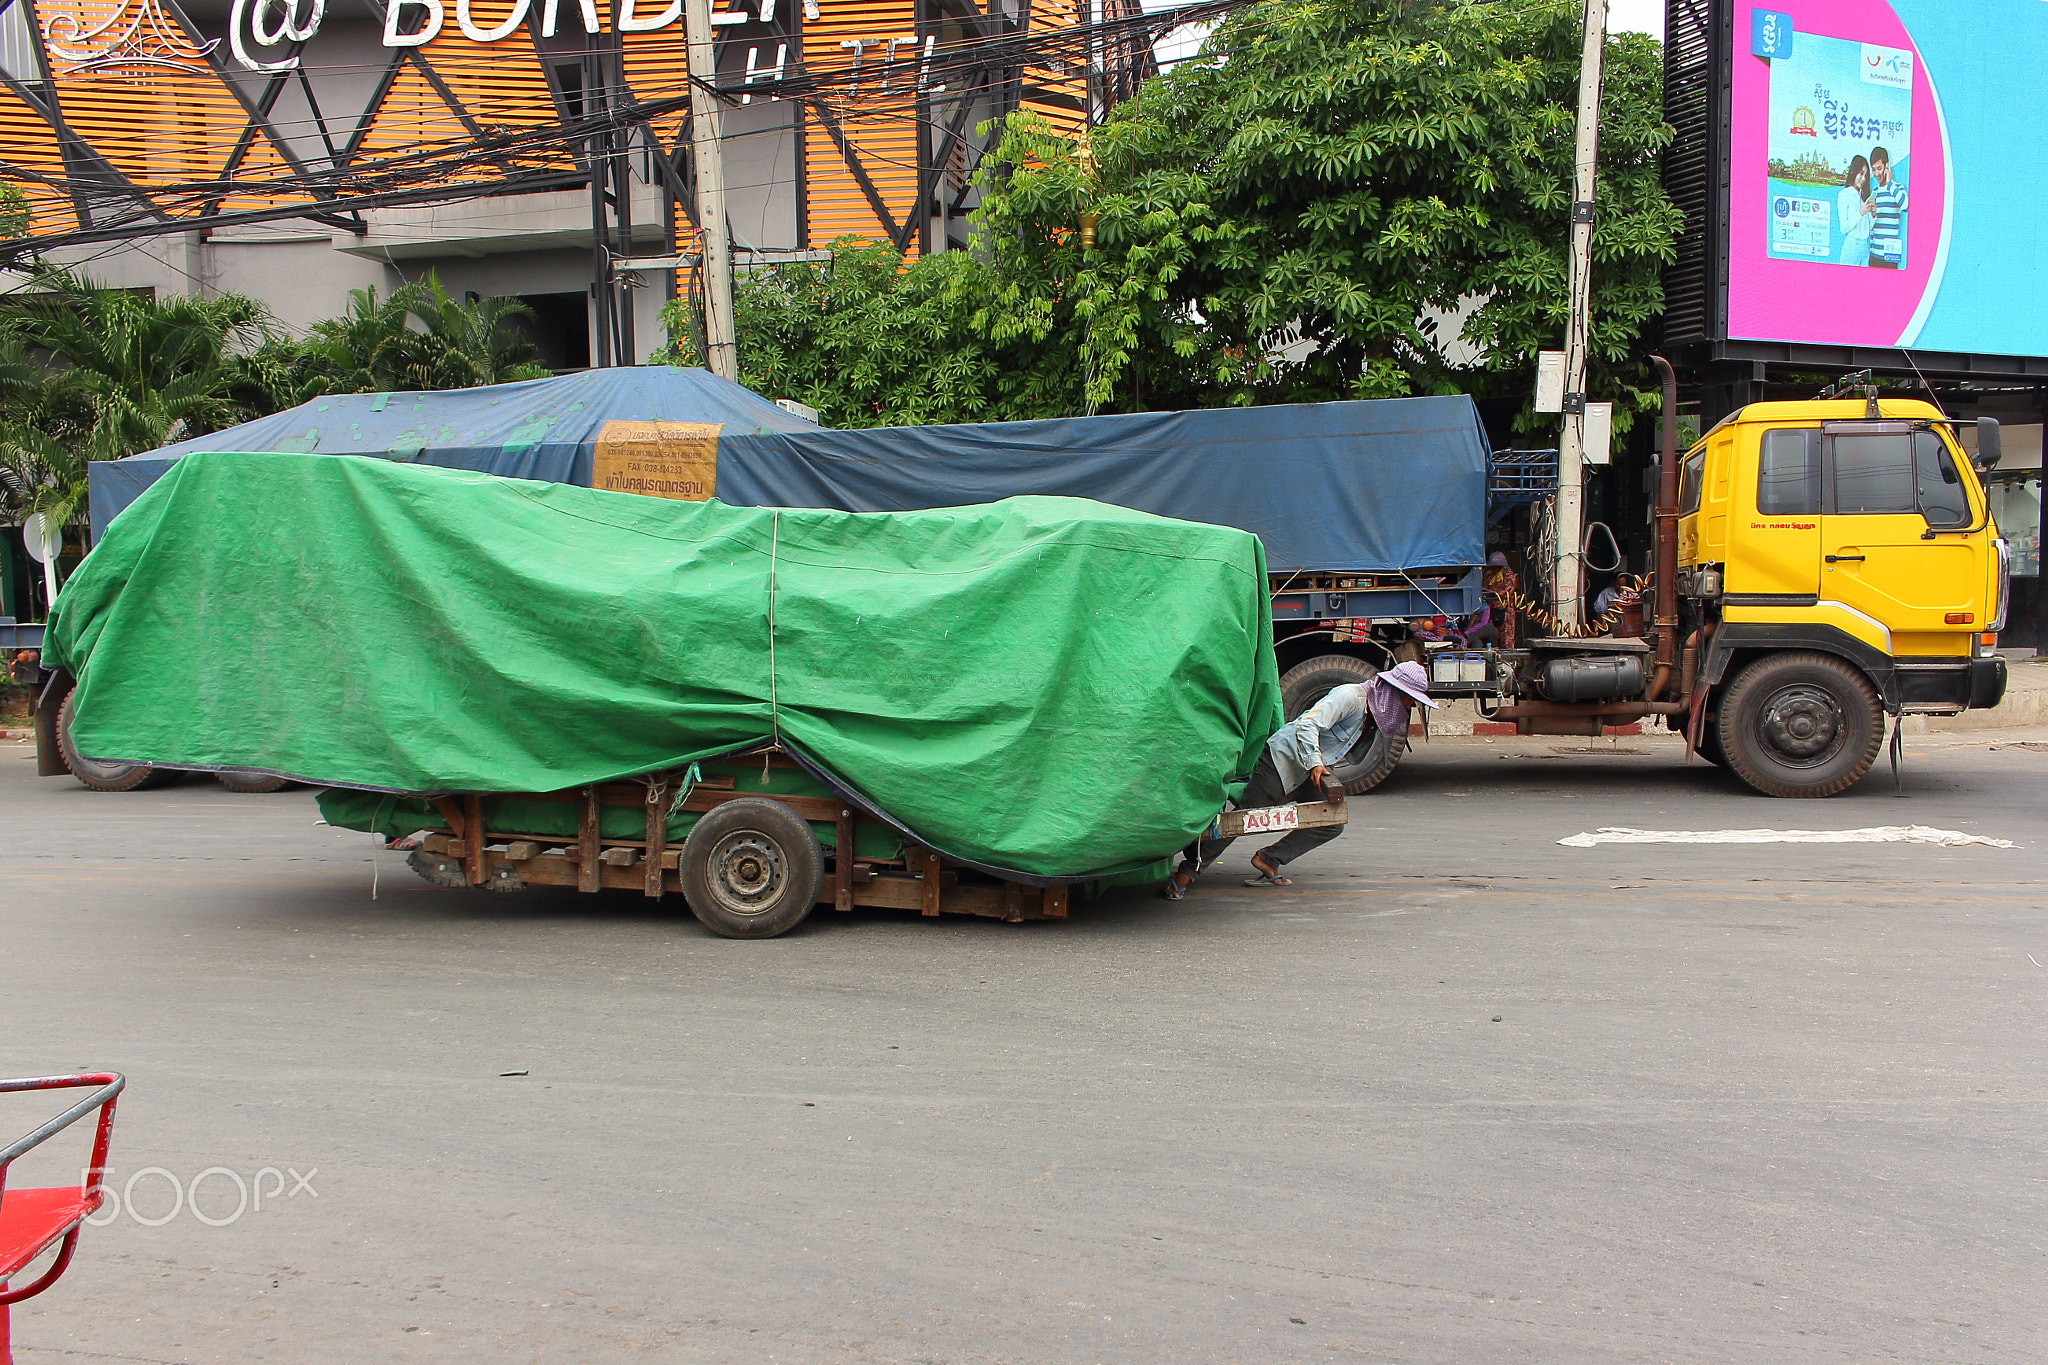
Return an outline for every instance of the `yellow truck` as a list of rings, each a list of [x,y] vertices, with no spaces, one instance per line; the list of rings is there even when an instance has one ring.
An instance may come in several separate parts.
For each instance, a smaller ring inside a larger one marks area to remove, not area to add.
[[[1778,796],[1825,796],[1844,790],[1866,772],[1881,750],[1885,714],[1949,714],[1998,704],[2006,685],[2005,661],[1994,652],[2009,593],[2009,561],[1982,486],[1950,420],[1928,402],[1870,400],[1751,403],[1712,428],[1679,465],[1675,585],[1697,665],[1697,745],[1759,791]],[[1978,420],[1976,457],[1988,467],[1998,459],[1998,425]]]
[[[1532,638],[1523,649],[1436,653],[1431,660],[1433,694],[1471,696],[1485,720],[1514,721],[1518,734],[1597,735],[1606,727],[1657,715],[1685,734],[1690,748],[1772,797],[1821,797],[1840,793],[1865,776],[1883,747],[1885,718],[1996,706],[2006,689],[2006,662],[1994,652],[2009,592],[2009,561],[1972,461],[1957,438],[1957,423],[1924,401],[1828,400],[1751,404],[1716,425],[1680,459],[1676,449],[1676,380],[1668,363],[1655,357],[1665,384],[1654,595],[1609,635]],[[1988,469],[1999,458],[1999,424],[1976,420],[1976,460]]]

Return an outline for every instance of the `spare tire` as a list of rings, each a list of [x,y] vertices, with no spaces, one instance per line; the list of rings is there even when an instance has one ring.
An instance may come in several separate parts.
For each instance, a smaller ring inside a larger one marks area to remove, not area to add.
[[[80,754],[72,739],[75,691],[66,695],[59,712],[57,729],[59,750],[65,765],[82,784],[94,790],[108,792],[124,792],[164,785],[175,779],[175,771],[155,769],[151,765],[108,762],[87,758]]]
[[[1338,686],[1369,681],[1378,671],[1362,660],[1348,655],[1327,655],[1309,659],[1289,670],[1281,679],[1284,715],[1291,722]],[[1379,732],[1369,715],[1358,739],[1340,762],[1330,766],[1332,774],[1351,795],[1362,795],[1380,784],[1396,768],[1408,745],[1407,734],[1390,735]]]

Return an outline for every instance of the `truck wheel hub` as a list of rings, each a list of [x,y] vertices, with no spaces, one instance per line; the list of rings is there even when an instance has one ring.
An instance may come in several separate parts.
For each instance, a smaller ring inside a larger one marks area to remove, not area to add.
[[[1792,763],[1809,764],[1826,759],[1838,746],[1843,736],[1843,716],[1834,699],[1821,689],[1802,686],[1786,689],[1772,698],[1763,711],[1759,727],[1766,741],[1778,756]]]
[[[787,877],[787,869],[781,849],[773,840],[755,831],[738,831],[721,840],[712,851],[709,884],[716,899],[726,908],[738,914],[757,914],[767,910],[782,889]]]

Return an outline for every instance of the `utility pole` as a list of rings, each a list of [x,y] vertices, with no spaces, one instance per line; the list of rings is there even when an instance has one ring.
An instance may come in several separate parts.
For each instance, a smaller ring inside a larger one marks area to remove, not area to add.
[[[1590,328],[1590,281],[1599,116],[1606,9],[1605,0],[1586,0],[1575,152],[1563,430],[1560,445],[1552,582],[1556,614],[1568,628],[1580,621],[1582,588],[1581,536],[1586,393],[1585,384]]]
[[[710,0],[686,0],[685,6],[701,262],[705,286],[705,331],[708,369],[723,379],[737,381],[738,371],[732,292],[732,264],[725,203],[719,102],[711,87],[717,77]]]

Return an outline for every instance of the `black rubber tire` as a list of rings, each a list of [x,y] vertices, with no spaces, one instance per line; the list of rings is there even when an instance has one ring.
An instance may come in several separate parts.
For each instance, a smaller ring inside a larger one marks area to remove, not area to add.
[[[1833,655],[1807,651],[1770,654],[1746,666],[1723,696],[1718,709],[1720,740],[1728,768],[1755,790],[1774,797],[1815,798],[1837,795],[1862,778],[1875,761],[1883,741],[1883,709],[1876,690],[1860,670]]]
[[[75,691],[66,695],[59,712],[57,729],[60,754],[66,766],[81,783],[91,789],[106,792],[126,792],[165,785],[175,779],[175,773],[140,764],[105,763],[83,757],[74,746],[71,733],[74,714]]]
[[[1337,686],[1365,682],[1378,672],[1363,660],[1345,654],[1314,657],[1291,668],[1281,679],[1284,715],[1291,722]],[[1358,740],[1340,763],[1331,766],[1332,773],[1350,795],[1363,795],[1382,783],[1391,774],[1407,750],[1408,735],[1383,735],[1369,718]]]
[[[823,850],[808,823],[784,804],[767,798],[747,797],[723,803],[698,820],[685,841],[679,857],[681,886],[692,912],[710,931],[729,938],[767,938],[782,934],[800,922],[813,910],[823,875]]]
[[[215,774],[220,785],[227,790],[239,794],[269,794],[283,789],[290,784],[288,779],[252,770],[223,770]]]

